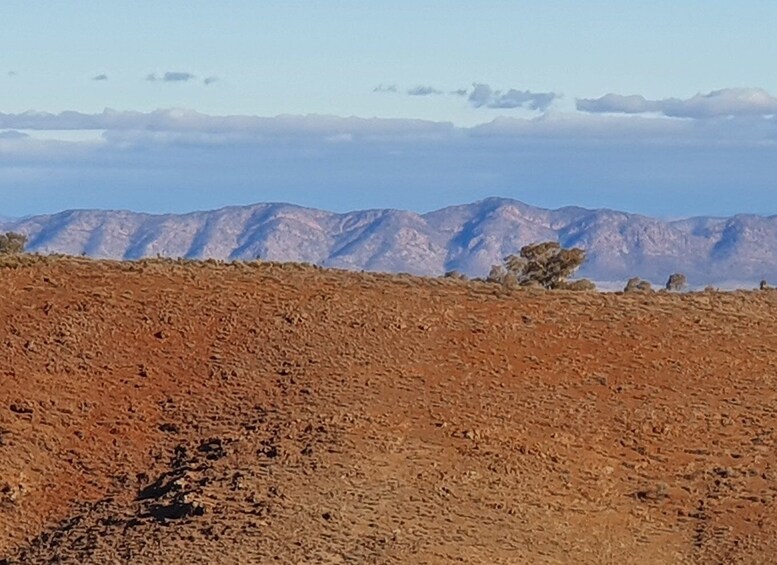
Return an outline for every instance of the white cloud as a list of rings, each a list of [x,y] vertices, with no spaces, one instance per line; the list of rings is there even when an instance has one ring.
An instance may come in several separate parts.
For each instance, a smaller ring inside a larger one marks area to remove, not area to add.
[[[469,100],[472,105],[477,108],[483,107],[501,109],[526,108],[533,110],[545,111],[550,105],[559,96],[551,92],[532,92],[527,90],[523,91],[512,89],[504,92],[499,90],[493,90],[488,84],[474,83],[473,88],[469,96]]]
[[[408,90],[406,94],[413,96],[420,96],[439,95],[444,93],[442,91],[430,86],[417,86]]]
[[[398,93],[398,88],[396,84],[380,84],[374,88],[372,92],[387,93]]]
[[[410,96],[421,96],[444,95],[456,97],[467,97],[470,104],[476,108],[507,109],[524,108],[537,111],[545,111],[560,95],[550,92],[534,92],[526,90],[522,91],[514,89],[504,91],[492,89],[488,84],[473,83],[472,90],[462,88],[448,91],[444,91],[429,85],[418,85],[403,91]],[[396,84],[381,84],[374,88],[372,92],[385,93],[396,93],[400,91]]]
[[[702,119],[707,118],[757,116],[769,116],[777,114],[777,99],[761,88],[728,88],[710,92],[706,94],[699,94],[687,99],[670,98],[658,100],[649,100],[640,95],[625,96],[611,93],[595,99],[577,99],[577,110],[590,113],[613,113],[636,114],[656,113],[669,117]]]
[[[160,76],[154,73],[147,75],[146,80],[152,82],[187,82],[196,79],[195,75],[189,72],[169,71]]]

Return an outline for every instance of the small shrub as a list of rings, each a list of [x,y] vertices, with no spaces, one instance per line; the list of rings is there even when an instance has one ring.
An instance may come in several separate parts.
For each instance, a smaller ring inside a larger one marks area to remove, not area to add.
[[[495,283],[511,289],[518,287],[518,281],[515,274],[509,271],[501,265],[493,265],[487,278],[487,282]]]
[[[467,276],[464,274],[460,272],[455,270],[453,270],[445,272],[444,277],[447,278],[452,278],[458,280],[467,280]]]
[[[13,232],[9,232],[4,234],[0,234],[0,255],[12,255],[24,253],[27,242],[27,238],[25,235]]]
[[[628,280],[624,290],[625,293],[634,292],[650,292],[653,290],[650,282],[643,280],[638,277],[633,277]]]
[[[560,284],[557,288],[566,290],[575,291],[592,291],[596,290],[596,285],[591,281],[587,279],[579,279],[572,281],[566,281]]]
[[[502,284],[507,273],[507,270],[501,265],[493,265],[486,279],[488,283],[489,282],[495,283]]]
[[[670,276],[665,287],[667,291],[681,291],[685,289],[687,285],[687,280],[685,275],[681,273],[675,273]]]

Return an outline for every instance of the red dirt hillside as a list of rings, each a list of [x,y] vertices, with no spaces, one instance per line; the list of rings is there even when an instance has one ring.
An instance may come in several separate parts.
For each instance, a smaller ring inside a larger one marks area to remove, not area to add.
[[[117,263],[76,259],[21,257],[1,260],[0,276],[0,563],[743,563],[772,563],[777,552],[777,292],[613,294],[503,290],[492,284],[330,271],[297,265],[152,261]]]

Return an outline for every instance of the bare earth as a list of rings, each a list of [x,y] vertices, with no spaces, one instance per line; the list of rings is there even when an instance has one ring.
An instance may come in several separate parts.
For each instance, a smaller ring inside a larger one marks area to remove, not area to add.
[[[777,291],[639,295],[527,291],[505,292],[488,284],[326,271],[304,266],[268,264],[107,263],[82,259],[6,259],[0,266],[0,563],[483,563],[773,563],[777,554]]]

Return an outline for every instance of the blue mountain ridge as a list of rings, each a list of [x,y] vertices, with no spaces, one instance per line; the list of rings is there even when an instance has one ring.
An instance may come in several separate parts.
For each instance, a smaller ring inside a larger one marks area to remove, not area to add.
[[[0,220],[0,231],[15,230],[27,234],[31,252],[85,255],[97,258],[126,259],[161,256],[170,257],[299,261],[335,268],[434,275],[455,269],[471,276],[486,276],[491,266],[528,243],[555,240],[563,245],[586,248],[588,259],[578,276],[615,284],[634,275],[661,284],[671,272],[684,272],[693,285],[750,286],[765,278],[777,280],[777,216],[738,215],[726,218],[700,217],[670,221],[612,210],[569,207],[552,210],[530,206],[514,199],[490,198],[473,203],[453,206],[423,214],[393,209],[366,210],[338,213],[280,203],[268,203],[181,214],[153,214],[106,210],[70,210],[55,214]]]

